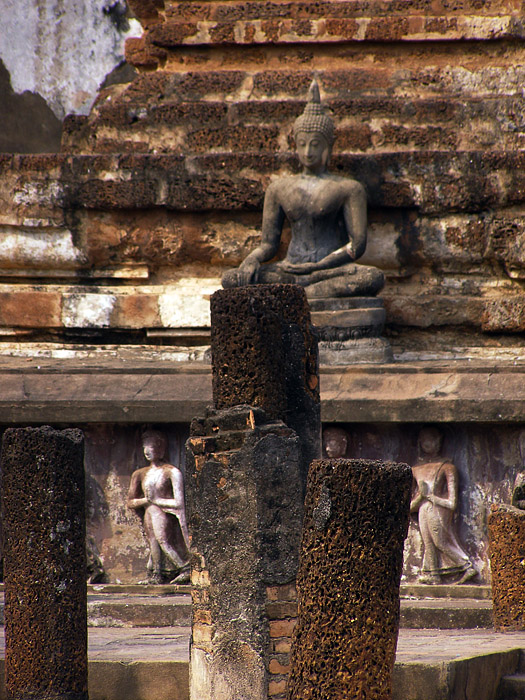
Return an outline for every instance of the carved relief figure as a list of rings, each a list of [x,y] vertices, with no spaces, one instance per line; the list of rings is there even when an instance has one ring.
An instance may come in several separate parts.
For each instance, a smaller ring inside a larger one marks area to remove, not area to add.
[[[427,584],[440,584],[442,575],[460,575],[458,583],[464,583],[476,576],[477,572],[458,540],[454,530],[453,522],[458,500],[458,474],[455,465],[439,456],[441,451],[442,439],[441,433],[435,428],[425,428],[420,432],[418,442],[421,453],[420,463],[413,467],[414,487],[410,509],[412,513],[417,513],[419,526],[424,547],[423,561],[419,582]]]
[[[150,556],[147,566],[149,583],[184,583],[189,581],[189,562],[188,537],[185,512],[183,479],[181,471],[176,467],[166,462],[167,440],[163,433],[151,430],[144,432],[142,439],[144,455],[149,465],[133,472],[128,494],[127,506],[137,512],[143,523],[150,550]]]
[[[247,256],[238,268],[225,273],[222,283],[225,288],[258,283],[293,283],[304,286],[308,298],[358,296],[373,296],[384,286],[384,274],[376,268],[354,263],[363,255],[366,245],[367,207],[365,189],[355,180],[331,174],[327,169],[334,140],[334,123],[321,105],[318,84],[314,81],[310,87],[309,100],[304,112],[294,123],[294,135],[298,157],[303,167],[302,174],[278,179],[271,183],[266,192],[263,212],[261,244]],[[285,217],[289,221],[291,228],[291,239],[284,261],[269,263],[278,251]]]
[[[342,428],[334,427],[328,427],[323,430],[322,441],[323,449],[329,459],[345,458],[348,445],[348,434]]]

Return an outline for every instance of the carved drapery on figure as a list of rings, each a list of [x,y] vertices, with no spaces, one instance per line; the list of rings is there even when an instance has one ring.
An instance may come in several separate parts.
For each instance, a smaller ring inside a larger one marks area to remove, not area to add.
[[[463,583],[475,577],[477,572],[460,543],[454,529],[454,518],[458,501],[458,472],[454,464],[440,457],[442,441],[441,433],[436,428],[425,428],[419,434],[418,443],[422,454],[420,462],[412,468],[414,479],[411,512],[417,516],[424,549],[420,578],[420,583],[433,584],[440,584],[443,576],[459,576],[458,583]]]

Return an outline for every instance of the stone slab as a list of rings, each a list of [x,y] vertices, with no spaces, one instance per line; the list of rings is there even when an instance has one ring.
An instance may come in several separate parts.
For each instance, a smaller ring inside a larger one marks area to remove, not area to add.
[[[104,353],[87,346],[83,351],[40,349],[41,356],[30,356],[38,350],[19,345],[18,356],[0,357],[0,421],[5,424],[28,422],[65,422],[74,408],[75,422],[190,422],[194,415],[202,414],[211,401],[211,369],[205,363],[179,361],[177,353],[158,348],[116,346]],[[519,423],[525,421],[525,361],[463,360],[445,362],[439,361],[404,362],[376,365],[322,367],[320,374],[322,420],[326,422],[451,422],[455,421]]]
[[[460,599],[449,599],[437,598],[435,599],[401,599],[401,609],[400,624],[403,628],[422,629],[473,629],[477,628],[492,629],[492,600]]]
[[[354,327],[382,327],[385,321],[386,315],[384,308],[358,308],[354,309],[330,310],[317,311],[313,311],[311,315],[314,327],[323,327],[328,326],[341,328]]]
[[[516,632],[503,634],[488,630],[478,631],[406,630],[400,629],[393,679],[393,700],[493,700],[496,694],[490,695],[501,676],[513,674],[518,666],[520,650],[525,648],[525,632]],[[90,700],[166,700],[188,700],[189,627],[173,627],[162,629],[89,629],[89,688]],[[3,630],[0,630],[0,699],[5,700],[3,652]],[[480,693],[478,682],[487,685]]]

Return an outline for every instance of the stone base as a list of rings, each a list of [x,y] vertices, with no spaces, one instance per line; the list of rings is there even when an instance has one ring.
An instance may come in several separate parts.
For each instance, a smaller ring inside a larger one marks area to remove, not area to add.
[[[389,342],[383,338],[362,338],[354,340],[338,341],[334,342],[326,341],[319,342],[319,355],[320,363],[326,365],[376,364],[377,363],[388,363],[393,361],[392,349]]]
[[[310,300],[311,318],[319,338],[319,355],[321,363],[331,365],[342,365],[360,363],[383,363],[392,361],[392,353],[389,342],[381,337],[386,316],[382,299],[375,297],[352,297],[348,298],[327,298]]]

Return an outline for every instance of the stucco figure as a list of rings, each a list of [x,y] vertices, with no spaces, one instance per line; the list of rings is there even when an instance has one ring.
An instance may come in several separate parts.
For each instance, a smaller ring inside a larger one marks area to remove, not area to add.
[[[335,427],[328,427],[323,430],[322,441],[323,449],[329,459],[334,459],[343,458],[346,456],[348,444],[348,435],[346,431],[341,428]]]
[[[476,576],[477,572],[466,553],[460,544],[454,530],[454,517],[458,501],[458,473],[454,464],[440,457],[442,438],[440,431],[433,428],[424,428],[419,435],[418,441],[421,453],[420,463],[412,468],[414,481],[410,511],[418,514],[418,521],[424,548],[424,553],[419,582],[427,584],[440,584],[444,575],[459,576],[457,583],[464,583]]]
[[[314,81],[310,87],[309,100],[304,112],[294,123],[294,135],[298,157],[303,167],[301,174],[278,179],[271,183],[266,192],[263,212],[261,244],[235,269],[227,271],[223,277],[222,283],[224,288],[260,283],[294,283],[304,287],[308,298],[359,296],[373,296],[384,286],[384,275],[378,268],[356,264],[366,248],[367,204],[365,189],[358,181],[331,174],[327,169],[334,139],[334,123],[321,105],[318,84]],[[270,262],[278,252],[285,218],[289,221],[291,228],[291,240],[284,259],[278,262]]]
[[[149,583],[184,583],[189,581],[189,562],[188,539],[185,510],[183,477],[181,472],[177,467],[166,462],[167,441],[165,435],[157,431],[146,431],[143,435],[142,441],[145,457],[149,465],[133,472],[128,494],[127,506],[137,512],[143,523],[150,550],[150,556],[147,566]]]

